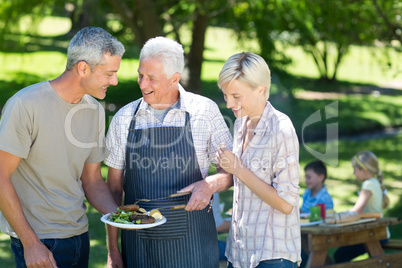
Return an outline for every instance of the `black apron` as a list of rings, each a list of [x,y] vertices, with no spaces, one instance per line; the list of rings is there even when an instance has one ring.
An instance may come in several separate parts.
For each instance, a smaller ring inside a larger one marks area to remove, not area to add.
[[[148,210],[157,207],[168,220],[165,224],[152,228],[134,231],[130,230],[122,230],[122,252],[125,266],[129,268],[157,268],[161,267],[182,268],[208,268],[219,267],[216,227],[212,212],[208,213],[208,206],[204,210],[188,212],[183,209],[172,210],[168,207],[187,204],[190,196],[183,196],[173,198],[137,203],[142,207]],[[126,170],[124,184],[125,204],[131,204],[140,199],[151,199],[165,197],[195,182],[203,179],[200,171],[192,138],[189,114],[186,112],[185,127],[164,127],[135,130],[135,116],[139,104],[134,113],[129,129],[126,152]]]

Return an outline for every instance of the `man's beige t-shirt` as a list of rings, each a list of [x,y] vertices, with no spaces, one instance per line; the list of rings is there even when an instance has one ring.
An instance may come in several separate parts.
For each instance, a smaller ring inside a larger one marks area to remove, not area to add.
[[[12,182],[20,199],[23,211],[30,225],[40,239],[47,238],[65,238],[82,234],[88,230],[88,221],[86,214],[85,197],[80,178],[85,163],[96,163],[102,161],[106,155],[106,150],[104,144],[105,120],[103,107],[92,97],[85,95],[79,104],[71,104],[63,100],[54,90],[48,81],[26,87],[10,98],[4,107],[0,124],[0,149],[14,155],[22,158],[18,167],[12,176]],[[1,232],[17,237],[2,214],[0,212],[0,218]]]

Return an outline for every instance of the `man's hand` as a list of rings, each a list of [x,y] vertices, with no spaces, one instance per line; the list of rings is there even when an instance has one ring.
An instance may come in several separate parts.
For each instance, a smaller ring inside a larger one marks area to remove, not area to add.
[[[57,265],[52,253],[43,243],[39,242],[33,244],[29,246],[24,246],[24,256],[26,264],[28,268],[37,268],[41,267],[49,268],[53,268],[57,267]]]
[[[203,180],[196,182],[180,190],[179,192],[191,191],[192,193],[191,197],[188,203],[185,208],[186,211],[200,210],[204,209],[209,203],[214,192],[211,188],[209,184],[204,180]]]
[[[57,267],[56,263],[52,254],[43,243],[39,240],[34,231],[29,224],[23,212],[20,200],[11,181],[11,177],[19,165],[21,158],[7,152],[0,150],[0,209],[3,214],[13,229],[17,234],[22,244],[23,244],[25,261],[28,268],[45,267]]]
[[[117,250],[111,250],[113,251],[109,251],[108,255],[107,264],[107,268],[124,268],[122,257],[119,251]]]

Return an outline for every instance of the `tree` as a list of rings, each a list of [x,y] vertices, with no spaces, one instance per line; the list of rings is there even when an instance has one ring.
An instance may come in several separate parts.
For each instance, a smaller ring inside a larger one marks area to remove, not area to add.
[[[176,0],[135,0],[131,2],[116,0],[108,0],[115,13],[119,14],[121,20],[125,26],[133,32],[137,46],[140,47],[149,39],[156,36],[164,36],[171,35],[180,43],[186,46],[182,41],[183,30],[186,32],[190,31],[191,37],[188,52],[186,52],[186,68],[182,78],[181,83],[187,88],[192,91],[200,94],[202,90],[201,76],[203,59],[203,53],[205,46],[205,37],[206,31],[212,19],[230,9],[230,3],[222,0],[213,1],[201,0],[197,1],[191,0],[184,0],[180,1]]]
[[[294,1],[287,6],[290,16],[284,17],[284,21],[288,22],[291,26],[289,30],[297,33],[295,43],[302,46],[304,50],[312,56],[319,72],[321,79],[329,81],[335,80],[338,68],[350,45],[359,41],[359,33],[365,26],[358,17],[365,12],[359,13],[361,6],[356,2],[345,5],[345,3],[340,1],[331,1],[319,0],[314,2],[310,1],[302,1],[298,2]],[[334,52],[334,56],[331,63],[331,48]],[[330,65],[332,62],[332,69]]]
[[[71,29],[67,35],[68,37],[72,37],[78,30],[84,27],[92,25],[96,25],[100,27],[106,27],[106,21],[104,18],[107,9],[103,8],[105,0],[90,0],[86,1],[74,0],[18,0],[14,1],[0,0],[0,47],[4,49],[7,44],[5,36],[10,35],[17,35],[20,31],[20,21],[24,16],[30,18],[32,22],[30,26],[31,30],[35,30],[38,22],[46,16],[48,15],[59,16],[67,16],[71,21]]]
[[[94,0],[86,1],[72,0],[68,1],[64,0],[17,0],[0,7],[0,16],[5,17],[5,23],[0,23],[0,29],[10,32],[9,24],[18,25],[17,21],[24,15],[29,15],[33,17],[40,17],[44,14],[43,9],[50,15],[54,15],[53,11],[60,13],[60,7],[67,7],[69,17],[72,23],[72,28],[67,35],[71,37],[81,28],[90,25],[103,27],[120,38],[129,35],[139,49],[148,39],[158,36],[170,36],[185,46],[186,56],[186,71],[183,75],[182,84],[192,92],[201,93],[201,78],[202,64],[204,60],[203,53],[205,46],[205,33],[213,18],[230,9],[230,4],[223,0],[210,1],[204,0],[134,0],[130,1],[124,0]],[[121,22],[117,30],[108,24],[110,14],[114,15],[113,19]],[[189,39],[182,36],[190,33],[191,38],[187,44],[180,41]]]
[[[388,1],[382,0],[372,0],[373,5],[377,13],[378,17],[377,24],[376,24],[379,29],[379,39],[386,41],[389,43],[395,40],[399,42],[399,46],[394,46],[397,50],[401,51],[402,37],[402,17],[401,19],[402,2],[395,0]]]
[[[10,1],[0,0],[0,42],[5,32],[14,32],[18,21],[25,14],[38,18],[44,14],[51,15],[63,13],[65,7],[71,7],[68,14],[72,22],[71,35],[81,28],[88,25],[101,26],[119,37],[123,41],[123,37],[128,37],[126,44],[134,42],[139,49],[150,38],[157,36],[170,36],[185,46],[186,56],[186,69],[182,81],[185,87],[194,92],[201,93],[201,75],[206,31],[209,25],[214,24],[234,29],[240,40],[257,40],[260,48],[257,53],[261,54],[272,68],[283,68],[292,61],[284,52],[283,48],[290,45],[298,45],[311,55],[323,80],[332,81],[336,79],[338,69],[351,44],[371,45],[378,40],[389,46],[395,41],[400,43],[392,47],[400,50],[402,31],[400,15],[402,4],[399,0],[348,0],[342,1],[312,0],[217,0],[213,1],[201,0],[92,0],[88,1],[76,0],[22,0]],[[119,27],[115,27],[109,24],[111,18],[120,22]],[[190,42],[184,36],[190,34]],[[0,46],[6,44],[2,41]]]
[[[16,32],[19,30],[19,21],[24,15],[31,14],[33,19],[39,19],[40,14],[46,14],[45,10],[47,6],[54,5],[54,0],[46,0],[42,1],[38,0],[26,1],[12,1],[0,0],[0,39],[2,45],[4,46],[4,36],[9,33]]]
[[[385,27],[384,16],[388,16],[397,18],[394,7],[401,4],[393,0],[381,0],[381,11],[385,14],[383,17],[379,16],[379,8],[376,8],[374,4],[377,0],[367,1],[362,0],[336,1],[315,0],[317,1],[300,0],[302,1],[290,1],[286,2],[289,16],[284,16],[285,21],[290,25],[289,30],[298,34],[294,44],[301,45],[305,51],[313,57],[322,80],[331,81],[336,80],[337,71],[344,57],[347,53],[351,45],[374,45],[375,41],[379,40],[384,43],[389,42],[392,38],[383,38],[388,34],[392,33],[393,27]],[[398,36],[393,35],[393,39]],[[335,52],[331,54],[331,49]]]
[[[237,1],[231,13],[227,18],[228,19],[226,25],[229,28],[233,28],[238,37],[238,40],[242,43],[243,40],[257,40],[259,45],[259,51],[254,51],[261,55],[268,63],[270,67],[281,69],[287,64],[291,62],[278,46],[281,43],[279,42],[283,37],[282,33],[281,17],[280,13],[283,11],[280,5],[274,0],[259,0],[257,1]]]
[[[309,0],[258,0],[256,1],[237,1],[238,5],[234,9],[231,25],[238,34],[240,39],[245,37],[249,38],[256,37],[260,45],[261,55],[274,67],[281,68],[292,61],[284,55],[282,48],[291,45],[301,46],[304,50],[312,56],[322,80],[335,81],[338,69],[351,44],[366,45],[373,45],[375,41],[379,40],[388,45],[394,40],[399,40],[399,50],[402,36],[400,14],[402,3],[397,0],[349,0],[345,1]]]

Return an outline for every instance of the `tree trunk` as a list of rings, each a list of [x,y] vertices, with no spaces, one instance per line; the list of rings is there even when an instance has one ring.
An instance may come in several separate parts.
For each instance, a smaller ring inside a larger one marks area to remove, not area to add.
[[[324,42],[323,47],[324,45],[323,49],[322,58],[324,67],[325,79],[328,80],[329,78],[328,61],[328,54],[327,45],[327,41],[322,41]]]
[[[83,28],[91,25],[91,17],[90,13],[92,8],[93,8],[93,1],[87,1],[82,4],[82,8],[76,5],[74,5],[74,9],[71,11],[70,15],[71,25],[72,25],[70,30],[66,35],[70,37],[73,37],[77,32]]]
[[[307,50],[308,54],[309,52],[313,58],[316,65],[317,69],[319,73],[320,79],[325,79],[325,73],[324,68],[322,65],[322,56],[320,53],[318,47],[317,49],[317,45],[309,45]]]
[[[136,44],[141,49],[144,43],[149,39],[158,36],[163,36],[162,30],[160,26],[161,25],[159,19],[155,6],[155,0],[136,0],[133,2],[131,7],[127,5],[125,1],[115,0],[108,0],[116,12],[121,15],[123,22],[133,31]]]
[[[149,39],[158,36],[164,36],[163,28],[163,24],[159,17],[156,4],[156,0],[134,0],[130,7],[126,1],[112,0],[108,0],[119,15],[120,13],[123,22],[133,31],[135,37],[135,41],[140,50],[144,43]],[[189,53],[186,57],[186,66],[182,75],[181,84],[188,90],[200,94],[202,93],[202,88],[201,75],[203,60],[203,53],[205,46],[205,36],[207,28],[209,24],[209,14],[205,5],[209,2],[205,0],[201,0],[197,2],[197,7],[195,11],[192,32],[192,41]]]
[[[337,72],[341,61],[342,60],[344,55],[345,55],[347,50],[347,46],[345,47],[341,46],[337,46],[337,57],[336,61],[334,65],[334,71],[332,76],[331,81],[336,81]]]
[[[209,22],[208,20],[209,18],[203,8],[196,13],[195,18],[193,23],[192,36],[192,42],[189,53],[187,56],[187,63],[186,70],[188,74],[188,77],[183,77],[182,85],[190,91],[198,94],[202,94],[202,83],[201,78],[203,59],[203,53],[205,46],[205,38],[206,32]]]
[[[136,0],[133,4],[133,10],[135,14],[134,18],[135,18],[136,24],[139,30],[140,36],[134,36],[139,39],[136,43],[141,44],[140,49],[148,39],[153,38],[157,36],[164,36],[163,32],[161,28],[161,24],[157,13],[154,0]]]
[[[123,1],[112,0],[108,0],[109,3],[115,11],[115,12],[121,16],[122,21],[128,28],[132,29],[134,36],[138,36],[139,32],[136,26],[135,21],[134,15],[132,11],[127,4]]]

